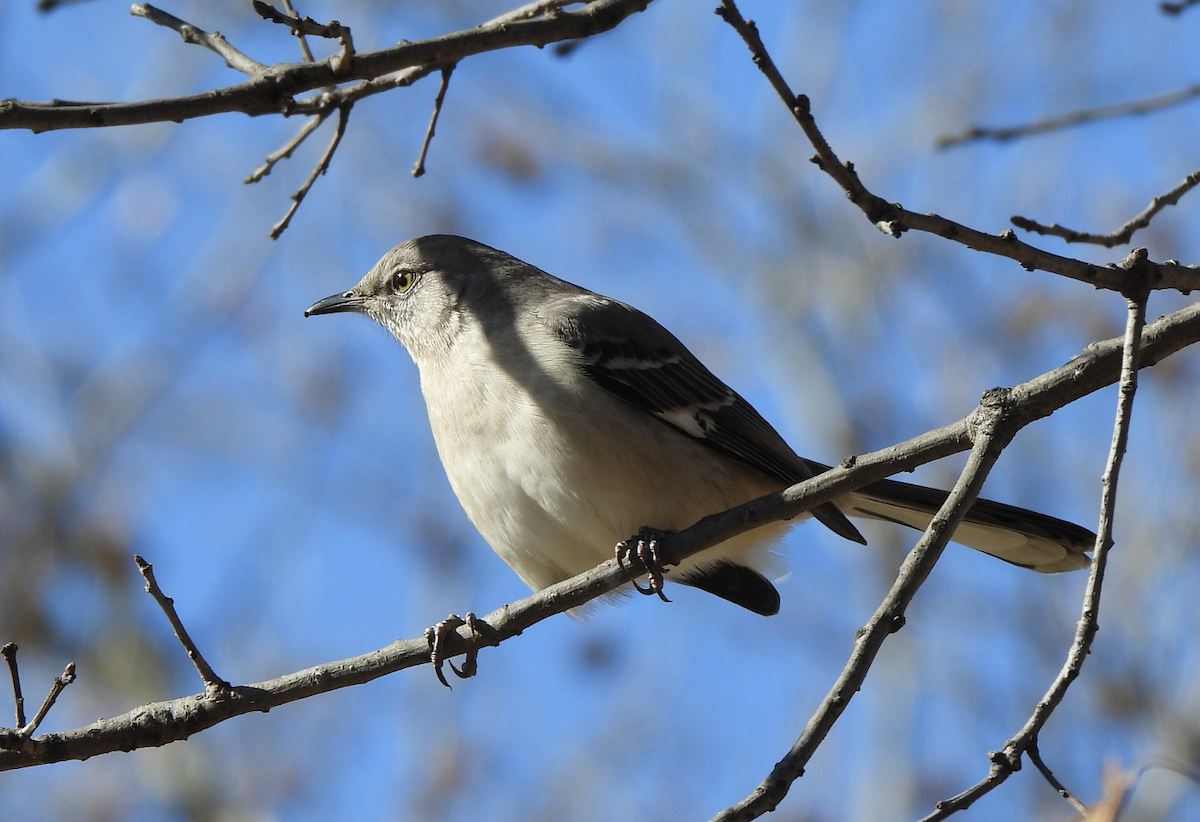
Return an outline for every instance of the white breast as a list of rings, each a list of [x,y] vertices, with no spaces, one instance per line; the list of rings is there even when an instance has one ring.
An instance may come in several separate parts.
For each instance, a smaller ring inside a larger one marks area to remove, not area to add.
[[[646,526],[677,531],[708,515],[780,488],[779,483],[724,459],[640,409],[633,408],[590,382],[575,361],[576,353],[547,331],[530,339],[495,339],[473,345],[456,345],[432,362],[420,362],[422,387],[435,440],[450,482],[469,518],[498,555],[534,590],[576,575],[612,557],[615,544]],[[681,569],[736,554],[741,562],[769,571],[769,557],[749,558],[744,553],[775,541],[784,525],[757,530],[692,558]],[[469,359],[456,352],[488,351],[487,360]],[[503,347],[508,370],[499,367],[494,353]],[[479,328],[462,328],[461,333],[483,335]]]

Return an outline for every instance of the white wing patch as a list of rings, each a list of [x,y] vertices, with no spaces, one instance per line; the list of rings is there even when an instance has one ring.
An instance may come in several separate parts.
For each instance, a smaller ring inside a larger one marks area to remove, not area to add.
[[[681,358],[676,356],[648,359],[637,356],[622,355],[618,354],[604,357],[597,354],[592,361],[611,371],[632,370],[640,371],[658,369],[671,365],[676,365],[681,362]]]
[[[716,430],[716,424],[706,412],[693,407],[684,409],[674,409],[654,413],[657,416],[683,432],[695,438],[700,439],[710,436]]]

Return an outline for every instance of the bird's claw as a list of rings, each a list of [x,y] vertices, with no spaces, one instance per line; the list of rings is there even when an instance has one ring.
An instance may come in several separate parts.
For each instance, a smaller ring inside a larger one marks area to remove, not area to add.
[[[438,679],[446,688],[452,688],[443,674],[443,663],[448,664],[455,675],[461,679],[473,677],[477,672],[478,648],[472,648],[465,653],[461,670],[446,657],[446,644],[449,637],[455,633],[459,627],[466,625],[474,637],[479,638],[483,636],[480,627],[483,623],[469,610],[464,618],[454,613],[440,622],[426,629],[424,635],[430,647],[430,659]]]
[[[639,566],[644,569],[648,579],[648,587],[642,587],[635,579],[630,582],[638,592],[644,595],[657,595],[663,602],[671,602],[664,594],[664,566],[659,556],[659,540],[667,533],[643,526],[639,531],[637,536],[617,543],[615,550],[615,557],[619,567],[623,569]]]

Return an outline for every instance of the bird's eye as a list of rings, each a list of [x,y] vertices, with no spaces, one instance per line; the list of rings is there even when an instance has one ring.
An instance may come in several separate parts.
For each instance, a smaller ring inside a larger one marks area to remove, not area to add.
[[[416,277],[414,273],[410,271],[396,271],[391,278],[391,285],[395,293],[401,293],[407,291],[415,283]]]

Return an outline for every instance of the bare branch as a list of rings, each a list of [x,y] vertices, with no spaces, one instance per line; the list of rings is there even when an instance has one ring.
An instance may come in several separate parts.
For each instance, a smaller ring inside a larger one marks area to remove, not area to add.
[[[197,648],[180,619],[174,606],[174,600],[163,593],[155,578],[152,565],[144,560],[141,556],[135,555],[134,559],[139,571],[145,580],[145,589],[155,600],[167,618],[177,639],[183,647],[198,673],[207,693],[214,694],[228,691],[230,687],[229,683],[218,677]]]
[[[340,89],[330,89],[319,95],[315,95],[295,101],[289,114],[318,114],[344,103],[355,103],[364,98],[395,89],[406,87],[444,67],[440,65],[430,65],[405,69]]]
[[[269,174],[273,168],[280,160],[288,158],[310,134],[324,122],[330,112],[328,110],[310,117],[296,135],[277,151],[267,156],[263,165],[255,169],[242,183],[246,184],[256,183]]]
[[[424,140],[418,158],[413,167],[411,173],[414,178],[422,176],[425,172],[424,164],[428,149],[435,132],[437,123],[454,66],[450,66],[443,69],[441,83],[434,102],[434,107]]]
[[[1062,237],[1065,241],[1097,244],[1110,248],[1128,243],[1137,230],[1148,227],[1153,218],[1166,207],[1176,205],[1183,195],[1200,183],[1200,170],[1188,175],[1183,182],[1163,195],[1153,198],[1149,206],[1117,230],[1105,235],[1098,235],[1080,232],[1054,224],[1046,226],[1021,216],[1013,216],[1010,221],[1019,228],[1041,234]]]
[[[1082,816],[1086,818],[1088,811],[1086,806],[1081,802],[1059,781],[1045,764],[1041,756],[1036,737],[1025,750],[1030,760],[1048,783]]]
[[[84,758],[114,751],[161,745],[187,737],[237,715],[266,710],[313,695],[367,682],[395,671],[430,663],[429,643],[422,637],[396,642],[378,651],[301,671],[261,683],[236,687],[218,696],[205,693],[142,706],[123,715],[74,730],[24,740],[11,731],[0,731],[0,771]],[[971,447],[974,415],[889,448],[856,458],[788,489],[709,517],[665,539],[664,561],[671,564],[741,533],[777,520],[792,518],[829,499],[874,481]],[[490,613],[474,633],[465,626],[445,637],[446,659],[508,640],[549,616],[583,604],[630,581],[639,571],[610,562]],[[1011,401],[1006,410],[1006,422],[1025,425],[1117,380],[1122,368],[1123,337],[1095,343],[1065,365],[1006,391]],[[1200,306],[1199,302],[1146,326],[1138,365],[1144,368],[1200,340]]]
[[[1101,592],[1109,550],[1111,546],[1118,477],[1127,443],[1133,402],[1137,385],[1137,371],[1141,367],[1142,343],[1148,289],[1137,281],[1137,273],[1134,269],[1129,293],[1126,297],[1128,308],[1127,326],[1123,342],[1117,407],[1112,443],[1102,482],[1101,512],[1090,574],[1085,590],[1081,617],[1078,623],[1074,640],[1061,670],[1020,731],[1006,743],[1001,751],[988,754],[991,764],[988,774],[974,786],[952,798],[938,803],[934,812],[925,817],[922,822],[941,820],[966,808],[998,786],[1021,767],[1021,757],[1036,743],[1039,734],[1081,671],[1097,632]]]
[[[219,32],[209,33],[149,4],[134,4],[130,10],[131,15],[142,17],[158,25],[173,29],[179,33],[185,42],[205,47],[222,57],[230,68],[252,77],[267,71],[268,67],[250,58],[230,45]]]
[[[750,796],[714,817],[714,822],[747,822],[774,810],[796,780],[802,776],[809,761],[859,689],[885,640],[904,626],[906,609],[940,557],[949,540],[977,496],[991,468],[1021,425],[1008,420],[1009,392],[994,388],[984,398],[972,421],[974,444],[969,458],[953,490],[916,545],[906,558],[893,585],[868,622],[856,635],[854,650],[840,675],[791,749]]]
[[[946,148],[978,140],[988,139],[1000,142],[1061,130],[1104,119],[1147,114],[1187,102],[1200,95],[1200,83],[1178,91],[1133,102],[1109,105],[1051,117],[1029,124],[1003,128],[972,127],[960,135],[938,137],[934,144],[939,148]]]
[[[125,103],[0,101],[0,129],[26,129],[35,132],[67,128],[89,128],[187,120],[236,110],[252,116],[294,112],[296,95],[348,80],[372,80],[403,69],[425,69],[425,74],[479,53],[524,45],[543,46],[556,42],[589,37],[612,29],[636,12],[642,11],[653,0],[595,0],[576,12],[563,11],[534,19],[485,23],[479,27],[371,52],[355,54],[350,70],[340,76],[327,61],[315,63],[279,64],[238,85],[175,98]]]
[[[49,691],[41,706],[31,721],[16,732],[17,736],[27,741],[37,729],[55,703],[59,695],[70,684],[76,680],[75,663],[71,662],[64,668],[64,673],[53,680]]]
[[[266,20],[288,26],[292,33],[296,36],[310,35],[330,39],[338,39],[342,46],[341,52],[329,60],[335,75],[343,76],[349,71],[354,53],[353,43],[350,29],[336,21],[325,24],[321,24],[309,17],[300,18],[293,10],[289,9],[290,14],[282,13],[261,0],[253,0],[252,4],[255,11]]]
[[[301,186],[291,197],[293,201],[283,219],[274,225],[268,235],[273,239],[277,239],[287,227],[305,197],[318,177],[326,173],[332,158],[344,134],[352,104],[348,103],[339,106],[339,118],[336,130],[327,148],[309,176]]]
[[[22,693],[16,658],[18,648],[15,643],[9,642],[0,647],[0,656],[3,656],[10,673],[13,688],[15,708],[15,723],[13,727],[17,729],[24,727],[26,723],[24,711],[24,701]]]
[[[793,94],[767,52],[753,23],[742,18],[733,0],[722,0],[717,13],[737,31],[750,49],[753,61],[766,76],[816,150],[812,162],[834,179],[846,192],[848,199],[858,207],[875,227],[892,237],[900,237],[905,231],[914,230],[937,235],[975,250],[1013,259],[1027,270],[1042,270],[1084,282],[1097,288],[1123,291],[1128,282],[1127,275],[1117,265],[1100,266],[1053,254],[1022,242],[1010,228],[997,235],[983,233],[935,214],[918,214],[907,210],[897,203],[889,203],[867,190],[859,178],[852,163],[840,161],[820,132],[812,115],[808,97]],[[1170,261],[1160,264],[1149,263],[1152,289],[1172,289],[1186,293],[1200,289],[1200,266],[1185,266]]]
[[[293,32],[298,41],[305,61],[311,63],[315,61],[305,35],[301,32]],[[286,12],[293,18],[299,18],[299,14],[295,10],[289,0],[282,0],[282,4]]]

